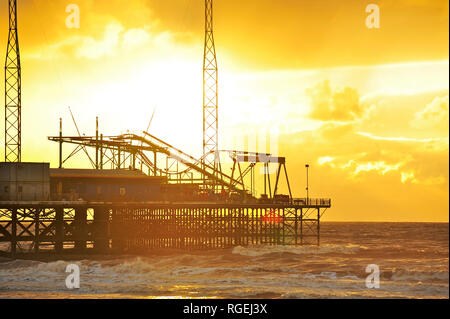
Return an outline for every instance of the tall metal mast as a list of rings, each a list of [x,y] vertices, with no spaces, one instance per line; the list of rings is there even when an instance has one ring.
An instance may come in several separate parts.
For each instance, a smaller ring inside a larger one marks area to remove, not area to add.
[[[217,168],[219,167],[218,158],[216,161],[216,157],[218,148],[218,96],[217,92],[218,88],[218,75],[216,55],[213,33],[213,0],[205,0],[205,37],[204,50],[203,73],[203,163],[212,167]]]
[[[7,50],[5,66],[5,162],[21,162],[21,70],[19,48],[17,29],[17,0],[9,0],[9,30]]]

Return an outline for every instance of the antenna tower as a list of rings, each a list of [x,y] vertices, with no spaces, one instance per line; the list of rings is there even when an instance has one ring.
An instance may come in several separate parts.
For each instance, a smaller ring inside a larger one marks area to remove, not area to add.
[[[9,30],[7,50],[5,66],[5,162],[21,162],[21,69],[19,47],[17,28],[17,0],[9,0]]]
[[[218,73],[216,55],[213,32],[213,0],[205,0],[205,38],[204,49],[203,72],[203,164],[219,169],[218,152],[218,93]],[[206,178],[204,175],[203,179],[206,183]]]

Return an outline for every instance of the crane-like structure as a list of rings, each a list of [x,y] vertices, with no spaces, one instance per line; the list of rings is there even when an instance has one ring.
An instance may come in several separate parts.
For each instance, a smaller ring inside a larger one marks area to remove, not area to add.
[[[5,68],[5,162],[21,162],[21,69],[19,47],[17,27],[17,0],[9,0],[9,30]]]
[[[219,167],[218,150],[218,74],[216,54],[213,31],[213,0],[205,0],[205,38],[204,49],[203,72],[203,164],[218,169]],[[206,176],[204,176],[205,184],[206,182]]]

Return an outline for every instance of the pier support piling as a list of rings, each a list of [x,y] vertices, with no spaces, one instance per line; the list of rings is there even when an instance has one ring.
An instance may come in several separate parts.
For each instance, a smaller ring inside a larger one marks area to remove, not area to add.
[[[75,209],[75,214],[73,224],[73,230],[74,246],[75,250],[81,253],[85,251],[86,247],[87,235],[88,235],[87,230],[87,209],[84,207],[79,207]]]
[[[10,248],[11,258],[15,258],[17,249],[17,209],[13,209],[12,211],[11,222],[11,243]]]
[[[65,235],[64,218],[64,209],[61,207],[59,207],[55,209],[55,240],[55,251],[58,253],[62,253],[63,249],[63,244]]]
[[[94,209],[94,228],[93,232],[94,242],[94,250],[97,252],[107,252],[109,245],[109,233],[108,228],[109,214],[109,210],[103,207],[98,207]]]

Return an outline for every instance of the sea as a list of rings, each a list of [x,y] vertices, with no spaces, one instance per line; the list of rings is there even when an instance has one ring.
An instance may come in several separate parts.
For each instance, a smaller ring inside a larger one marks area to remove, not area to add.
[[[209,298],[295,298],[449,298],[449,223],[373,223],[321,222],[321,246],[238,246],[233,248],[204,251],[155,251],[143,256],[124,255],[112,257],[102,256],[79,260],[62,260],[47,262],[27,260],[11,260],[4,258],[0,260],[0,298]],[[72,273],[65,273],[69,264],[78,264],[80,272],[80,288],[68,289],[66,279]]]

